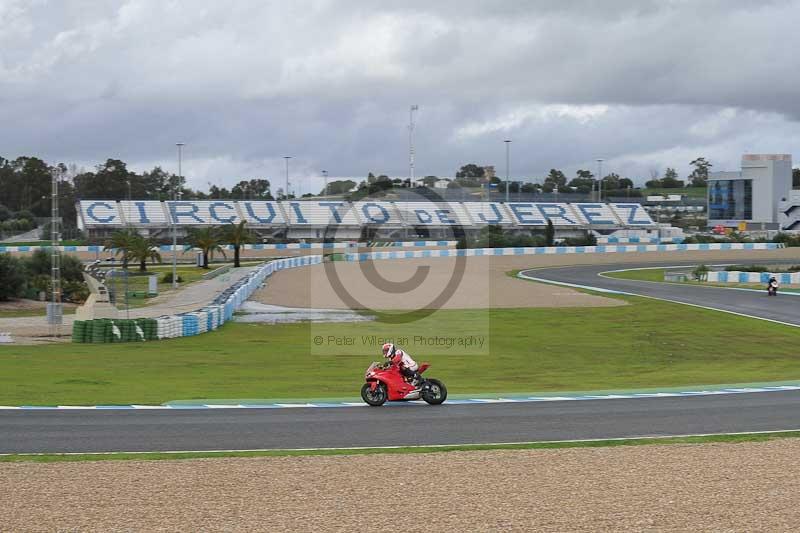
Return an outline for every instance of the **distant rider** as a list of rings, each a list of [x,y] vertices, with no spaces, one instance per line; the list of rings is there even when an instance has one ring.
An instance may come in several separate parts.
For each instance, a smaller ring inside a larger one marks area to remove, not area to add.
[[[778,286],[778,281],[776,277],[777,276],[771,276],[768,283],[768,290],[773,290],[771,291],[777,292]]]
[[[422,378],[418,371],[419,366],[408,353],[397,347],[392,343],[385,343],[382,348],[383,354],[385,358],[389,359],[391,363],[397,365],[402,373],[413,385],[417,386],[422,382]]]

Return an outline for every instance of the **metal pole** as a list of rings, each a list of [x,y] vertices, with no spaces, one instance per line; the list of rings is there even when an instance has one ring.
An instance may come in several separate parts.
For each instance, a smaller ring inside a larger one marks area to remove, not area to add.
[[[288,199],[289,193],[289,159],[291,159],[291,156],[284,156],[285,162],[285,184],[284,199]]]
[[[413,185],[415,178],[415,155],[413,141],[413,132],[414,128],[413,113],[418,110],[418,105],[410,105],[410,110],[409,114],[410,118],[409,125],[409,176],[413,187]]]
[[[59,199],[58,186],[59,173],[54,170],[52,174],[51,207],[51,307],[48,313],[48,318],[51,328],[51,335],[55,337],[60,336],[60,326],[62,322],[62,307],[60,259],[59,245],[60,239],[59,229],[60,223],[58,199]]]
[[[509,204],[509,189],[510,155],[510,146],[511,140],[506,140],[504,141],[506,148],[506,171],[505,190],[505,202]]]
[[[600,202],[602,201],[602,165],[603,159],[598,159],[596,160],[598,164],[598,187],[597,185],[598,196],[597,201]]]
[[[328,195],[328,173],[326,170],[322,170],[322,172],[324,179],[324,196],[327,197]]]
[[[170,210],[172,229],[172,288],[176,290],[178,286],[177,277],[177,231],[176,222],[172,214],[173,210]],[[177,201],[177,187],[181,181],[182,173],[182,148],[186,143],[176,143],[178,150],[178,183],[173,184],[173,201]]]

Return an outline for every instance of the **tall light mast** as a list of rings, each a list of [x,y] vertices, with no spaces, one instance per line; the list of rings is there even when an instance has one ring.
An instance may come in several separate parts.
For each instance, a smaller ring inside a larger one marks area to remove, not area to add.
[[[415,125],[414,122],[414,112],[418,110],[419,106],[415,104],[410,106],[409,118],[410,116],[409,125],[409,174],[412,188],[414,186],[415,176],[415,154],[413,140],[413,133]]]

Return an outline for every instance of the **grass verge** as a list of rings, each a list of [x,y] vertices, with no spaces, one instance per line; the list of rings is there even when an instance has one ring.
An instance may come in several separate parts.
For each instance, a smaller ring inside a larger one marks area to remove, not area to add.
[[[431,375],[445,381],[451,394],[511,393],[614,390],[779,381],[800,379],[799,328],[650,299],[619,296],[630,305],[600,308],[554,308],[471,310],[440,310],[430,315],[420,312],[408,323],[251,324],[230,322],[219,330],[199,336],[146,343],[104,345],[66,344],[36,346],[0,345],[0,405],[65,405],[156,404],[179,400],[294,398],[308,399],[358,396],[367,364],[378,359],[382,338],[407,337],[404,347],[418,360],[432,362]],[[486,347],[481,353],[455,345],[428,346],[421,340],[439,337],[457,339],[484,334]],[[333,345],[344,338],[353,342],[345,347]],[[321,346],[312,341],[318,337],[324,341]]]
[[[590,448],[629,446],[690,444],[763,442],[786,438],[800,438],[800,431],[768,433],[732,434],[693,436],[571,441],[548,441],[523,443],[427,446],[385,448],[343,448],[258,450],[254,451],[180,452],[161,453],[157,452],[128,453],[48,454],[19,454],[0,456],[0,462],[32,462],[41,463],[95,461],[146,460],[178,460],[210,458],[311,456],[431,453],[441,453],[459,451],[477,451]]]

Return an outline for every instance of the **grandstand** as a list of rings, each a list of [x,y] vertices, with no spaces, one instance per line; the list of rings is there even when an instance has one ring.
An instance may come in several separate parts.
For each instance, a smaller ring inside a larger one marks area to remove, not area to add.
[[[247,221],[249,227],[263,239],[292,239],[325,240],[439,238],[474,234],[487,225],[499,225],[510,231],[528,233],[541,230],[551,221],[559,237],[577,236],[592,231],[602,234],[610,234],[619,230],[649,231],[657,227],[643,206],[636,203],[481,202],[371,201],[230,201],[125,201],[83,200],[78,203],[78,226],[92,237],[103,237],[121,227],[134,227],[143,234],[165,239],[174,226],[183,236],[190,228]]]

